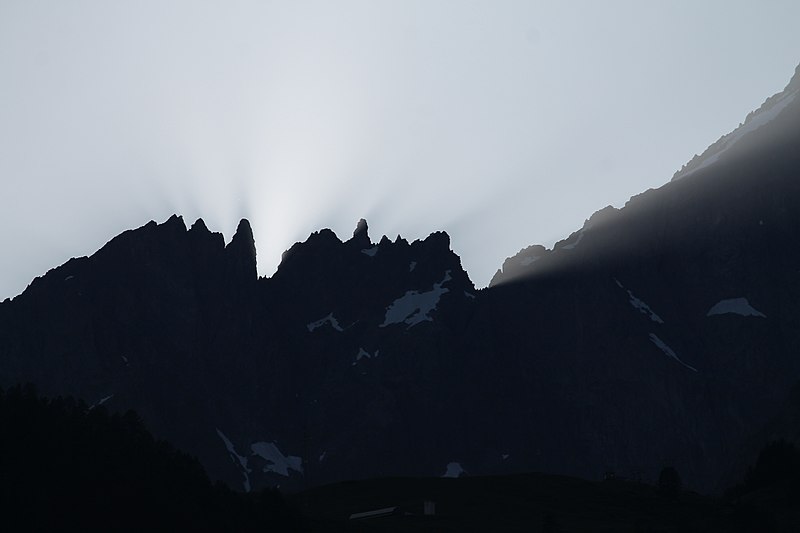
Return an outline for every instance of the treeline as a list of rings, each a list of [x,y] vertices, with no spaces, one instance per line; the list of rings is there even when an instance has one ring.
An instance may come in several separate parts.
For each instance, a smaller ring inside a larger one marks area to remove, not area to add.
[[[800,531],[800,451],[791,441],[779,440],[770,443],[762,449],[755,464],[749,468],[743,482],[725,491],[724,502],[733,510],[731,522],[737,525],[729,531],[749,531],[764,533],[787,531]]]
[[[725,491],[723,497],[719,500],[704,529],[708,531],[717,531],[751,533],[771,533],[800,531],[800,452],[793,442],[785,440],[777,440],[769,443],[761,450],[754,465],[750,466],[741,482]],[[673,469],[665,468],[659,481],[659,494],[674,500],[682,497],[679,476]]]
[[[39,396],[32,385],[0,391],[0,515],[7,530],[77,531],[210,530],[239,531],[296,531],[305,529],[302,515],[287,503],[279,492],[268,490],[248,495],[237,493],[220,483],[212,484],[198,460],[175,449],[165,441],[157,440],[149,433],[136,413],[111,414],[102,406],[90,408],[83,402],[70,397],[49,399]]]
[[[781,489],[800,503],[800,450],[791,442],[784,440],[778,440],[770,443],[761,451],[755,465],[749,468],[743,482],[726,492],[726,497],[730,499],[740,498],[761,490],[770,489]]]

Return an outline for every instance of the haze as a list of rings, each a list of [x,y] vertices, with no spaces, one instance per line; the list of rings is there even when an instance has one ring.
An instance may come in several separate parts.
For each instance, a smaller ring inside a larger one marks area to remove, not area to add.
[[[475,283],[483,287],[506,257],[535,242],[550,246],[576,229],[595,211],[607,205],[621,206],[631,195],[667,182],[676,170],[786,85],[800,59],[800,3],[789,1],[549,2],[471,1],[235,1],[39,2],[2,0],[0,12],[0,299],[18,294],[36,276],[74,256],[89,255],[119,232],[180,213],[189,225],[199,216],[229,239],[242,216],[251,220],[257,242],[260,275],[272,275],[285,248],[324,226],[346,239],[361,216],[368,219],[374,241],[384,234],[414,239],[444,229]]]

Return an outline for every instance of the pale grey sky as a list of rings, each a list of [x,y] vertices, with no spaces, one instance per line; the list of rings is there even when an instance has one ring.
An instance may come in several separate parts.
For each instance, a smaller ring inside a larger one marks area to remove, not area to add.
[[[240,217],[249,217],[255,231],[260,274],[272,275],[284,249],[324,226],[347,239],[361,216],[369,220],[373,240],[385,234],[415,239],[444,228],[474,281],[483,287],[506,257],[534,242],[552,246],[604,205],[622,205],[631,195],[665,183],[682,164],[732,128],[769,96],[785,87],[800,60],[800,3],[795,0],[595,1],[410,0],[384,1],[80,1],[0,0],[0,299],[20,293],[34,277],[74,256],[89,255],[121,231],[179,212],[189,225],[199,216],[229,240]]]

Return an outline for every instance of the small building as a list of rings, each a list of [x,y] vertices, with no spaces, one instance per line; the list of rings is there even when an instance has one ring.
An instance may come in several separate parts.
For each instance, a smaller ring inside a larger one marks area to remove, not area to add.
[[[349,518],[351,520],[360,520],[378,518],[395,515],[398,514],[399,507],[395,506],[369,511],[350,514]]]
[[[349,520],[354,521],[378,519],[389,517],[401,517],[405,518],[422,517],[434,517],[436,514],[436,506],[434,501],[428,500],[423,500],[420,505],[419,501],[413,504],[408,503],[362,512],[354,513],[349,516]],[[420,506],[422,511],[420,515]]]
[[[423,502],[423,514],[426,516],[434,516],[435,514],[435,502],[427,500]]]

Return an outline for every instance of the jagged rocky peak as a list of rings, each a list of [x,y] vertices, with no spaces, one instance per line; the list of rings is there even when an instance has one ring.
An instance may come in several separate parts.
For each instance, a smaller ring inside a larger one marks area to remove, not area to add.
[[[255,242],[249,222],[245,218],[241,221],[231,242],[226,247],[222,233],[210,231],[203,220],[199,218],[188,230],[181,215],[173,215],[161,224],[151,221],[137,229],[125,231],[101,248],[93,257],[95,261],[117,265],[117,269],[143,268],[174,269],[178,272],[190,270],[208,277],[219,275],[240,280],[257,279]]]
[[[158,240],[163,240],[180,239],[187,233],[187,228],[182,216],[173,213],[165,222],[158,224],[151,221],[141,229],[143,234],[147,235],[151,232],[158,236]],[[121,235],[125,235],[126,232]]]
[[[255,242],[251,226],[248,220],[243,218],[240,221],[231,242],[228,246],[245,246],[251,251],[253,256],[255,256]]]
[[[298,270],[303,270],[307,267],[301,266],[310,263],[326,260],[322,258],[331,254],[342,246],[342,242],[334,232],[330,228],[325,228],[311,233],[305,241],[301,242],[296,242],[288,249],[283,252],[281,259],[273,279],[279,279],[286,275]]]
[[[143,257],[154,255],[160,255],[162,251],[177,253],[177,249],[175,245],[184,241],[187,231],[183,218],[174,214],[164,222],[159,224],[152,220],[143,226],[131,230],[127,230],[113,238],[94,254],[95,258],[99,260],[141,261]]]
[[[454,284],[471,290],[474,286],[464,271],[459,258],[450,248],[450,236],[444,232],[434,232],[424,239],[411,243],[399,236],[393,241],[385,235],[376,243],[369,238],[367,220],[360,219],[352,237],[343,243],[329,228],[312,233],[304,242],[297,242],[283,254],[280,264],[271,282],[301,283],[308,286],[310,279],[338,284],[345,278],[348,283],[363,276],[375,276],[393,280],[387,287],[414,289],[440,282],[447,271]],[[355,279],[352,273],[358,273]]]
[[[202,218],[198,218],[192,225],[190,229],[190,231],[196,231],[205,233],[206,232],[210,232],[210,231],[205,223]]]
[[[585,221],[583,228],[585,229],[594,228],[605,223],[614,221],[620,210],[610,205],[595,212],[590,218]]]
[[[243,218],[239,223],[236,231],[231,241],[225,248],[226,258],[229,270],[228,274],[236,278],[244,281],[257,279],[256,260],[256,251],[255,242],[251,226],[248,220]]]
[[[522,249],[515,255],[506,259],[503,263],[502,268],[497,271],[490,281],[489,286],[494,286],[510,280],[522,277],[534,268],[533,265],[549,253],[548,249],[542,245],[536,244]]]
[[[316,261],[329,256],[342,253],[346,250],[357,252],[374,248],[368,233],[368,225],[366,220],[362,218],[358,222],[351,238],[343,242],[329,227],[311,233],[305,241],[295,243],[283,253],[278,272],[285,269],[290,265],[295,265],[310,260]]]
[[[359,220],[353,233],[353,235],[349,242],[353,243],[353,245],[360,246],[368,247],[372,244],[370,238],[368,234],[368,225],[366,220],[362,218]]]
[[[208,254],[213,254],[225,248],[224,238],[222,234],[218,232],[211,232],[205,223],[202,218],[198,218],[190,228],[188,234],[193,247],[198,252]]]
[[[182,215],[172,214],[161,226],[172,229],[182,229],[184,232],[187,229],[184,221]]]
[[[551,260],[559,255],[551,256],[551,252],[558,251],[567,251],[573,254],[588,242],[584,240],[586,233],[601,226],[612,223],[618,218],[620,210],[610,205],[594,213],[590,218],[586,220],[581,228],[571,234],[566,238],[556,243],[553,250],[549,250],[542,245],[537,244],[526,247],[504,261],[502,267],[496,271],[489,284],[490,287],[510,281],[524,278],[542,269],[540,261],[549,255]],[[560,255],[560,260],[569,260],[569,256]]]
[[[785,110],[791,106],[796,106],[800,99],[797,94],[800,90],[800,65],[797,66],[794,74],[784,90],[767,98],[759,108],[747,114],[745,119],[736,129],[722,136],[699,155],[695,154],[690,161],[682,166],[673,176],[671,181],[676,181],[694,174],[711,166],[721,159],[724,160],[739,151],[741,146],[748,143],[741,140],[749,138],[778,117],[783,115]]]
[[[432,247],[442,247],[448,250],[450,249],[450,238],[448,233],[444,231],[438,231],[430,234],[423,242]]]

